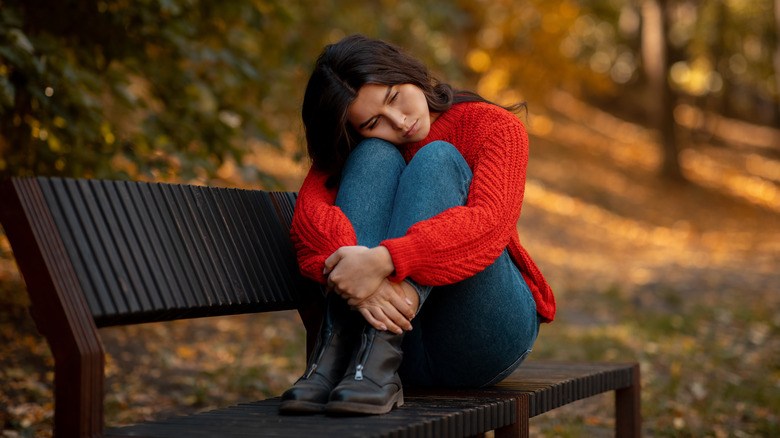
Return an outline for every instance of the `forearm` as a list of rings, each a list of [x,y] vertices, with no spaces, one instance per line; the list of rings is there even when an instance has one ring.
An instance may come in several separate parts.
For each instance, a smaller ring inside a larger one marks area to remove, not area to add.
[[[295,246],[298,260],[302,272],[305,276],[323,283],[327,280],[323,274],[324,260],[341,247],[358,244],[355,233],[350,222],[339,208],[334,206],[335,190],[326,188],[324,182],[327,176],[312,166],[298,194],[291,230],[291,238]]]

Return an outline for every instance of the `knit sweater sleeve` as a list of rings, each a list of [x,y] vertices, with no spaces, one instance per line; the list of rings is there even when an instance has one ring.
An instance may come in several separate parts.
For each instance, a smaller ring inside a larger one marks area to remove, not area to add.
[[[334,205],[337,192],[336,188],[327,189],[325,182],[329,175],[312,166],[304,181],[297,198],[293,218],[291,230],[291,239],[295,247],[300,268],[303,275],[324,284],[327,280],[323,273],[325,259],[342,246],[351,246],[357,244],[357,239],[351,223],[340,209]]]
[[[390,251],[395,267],[391,280],[398,281],[408,277],[427,285],[441,285],[454,283],[476,274],[495,261],[516,234],[516,224],[519,218],[523,198],[528,157],[528,138],[524,127],[516,116],[492,105],[474,105],[460,116],[453,134],[448,140],[455,144],[470,164],[473,174],[466,205],[449,209],[430,219],[413,225],[404,236],[381,242]]]

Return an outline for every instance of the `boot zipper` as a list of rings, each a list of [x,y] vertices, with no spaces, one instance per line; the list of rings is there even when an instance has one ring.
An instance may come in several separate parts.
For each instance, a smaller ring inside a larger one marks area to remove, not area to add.
[[[304,379],[308,379],[313,374],[317,367],[317,363],[313,363],[312,365],[304,376]]]
[[[356,367],[355,380],[363,380],[363,373],[364,365],[367,360],[370,348],[366,348],[370,345],[369,336],[374,334],[373,332],[367,333],[364,332],[362,339],[361,346],[357,356],[358,356],[358,363]]]
[[[308,370],[303,377],[304,379],[308,379],[314,372],[318,366],[319,361],[321,360],[325,350],[325,345],[327,340],[330,336],[330,332],[325,339],[320,339],[320,343],[323,345],[317,345],[315,351],[317,351],[317,356],[313,362]]]
[[[362,371],[364,366],[362,365],[364,364],[358,364],[356,368],[355,380],[361,380],[363,379],[363,375]]]

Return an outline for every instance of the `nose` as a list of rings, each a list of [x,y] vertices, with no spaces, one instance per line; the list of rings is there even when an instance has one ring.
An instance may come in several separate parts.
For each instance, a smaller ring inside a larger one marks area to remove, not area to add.
[[[405,122],[406,116],[400,111],[389,111],[386,116],[389,120],[394,128],[397,130],[401,130],[405,128]]]

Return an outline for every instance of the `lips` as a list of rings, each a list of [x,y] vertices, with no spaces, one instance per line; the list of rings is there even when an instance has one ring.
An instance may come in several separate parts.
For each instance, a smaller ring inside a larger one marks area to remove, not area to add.
[[[418,125],[419,121],[415,121],[415,123],[405,132],[404,137],[408,138],[413,136],[417,132],[418,128]]]

